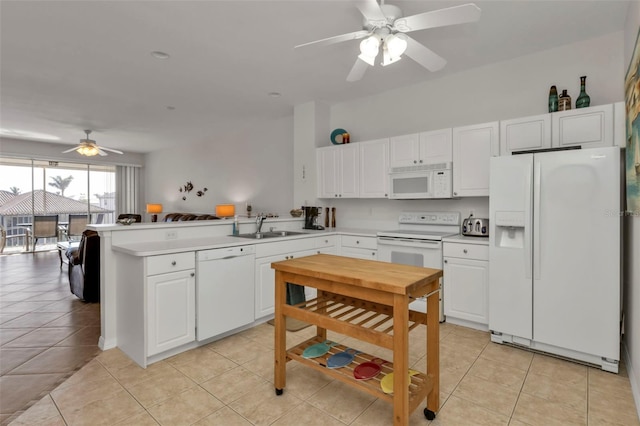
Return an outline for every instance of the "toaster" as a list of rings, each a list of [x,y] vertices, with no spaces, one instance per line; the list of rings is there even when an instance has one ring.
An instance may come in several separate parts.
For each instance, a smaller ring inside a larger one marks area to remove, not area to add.
[[[489,219],[485,218],[474,218],[471,214],[469,217],[464,219],[462,227],[462,235],[469,236],[474,236],[489,237]]]

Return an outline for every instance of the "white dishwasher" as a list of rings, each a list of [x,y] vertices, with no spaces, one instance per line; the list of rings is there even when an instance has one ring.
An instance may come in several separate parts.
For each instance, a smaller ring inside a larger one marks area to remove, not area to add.
[[[196,254],[196,340],[201,341],[248,324],[254,321],[254,278],[255,246],[248,245],[200,251]]]

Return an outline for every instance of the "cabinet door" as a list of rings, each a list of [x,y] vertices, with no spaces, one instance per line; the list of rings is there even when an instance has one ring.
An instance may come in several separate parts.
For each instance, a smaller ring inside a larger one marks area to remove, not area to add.
[[[337,149],[334,147],[318,148],[316,152],[317,158],[317,169],[318,177],[317,188],[318,198],[333,198],[338,196],[339,168],[339,158]]]
[[[552,145],[555,147],[561,147],[579,145],[586,147],[595,147],[612,146],[614,141],[613,120],[613,104],[599,106],[566,111],[557,112],[552,114]]]
[[[444,258],[444,278],[443,286],[444,312],[447,317],[453,317],[485,325],[488,325],[488,262],[484,261],[455,258]]]
[[[359,184],[360,180],[359,167],[359,144],[349,144],[347,145],[337,147],[340,156],[339,171],[338,197],[343,198],[359,198]]]
[[[284,260],[289,255],[279,255],[256,259],[255,274],[255,313],[254,311],[255,320],[274,313],[275,289],[275,272],[271,267],[272,262]]]
[[[410,134],[401,136],[391,137],[389,143],[389,161],[390,167],[401,167],[417,165],[419,160],[419,134]]]
[[[542,114],[542,115],[506,120],[500,122],[500,155],[509,155],[513,152],[534,149],[551,148],[551,114]]]
[[[381,139],[373,141],[359,143],[360,153],[360,198],[388,198],[388,162],[388,139]]]
[[[489,179],[490,157],[499,155],[499,140],[498,136],[499,128],[498,121],[483,124],[453,128],[453,193],[454,197],[475,196],[489,196]]]
[[[148,337],[147,344],[147,357],[179,346],[195,340],[195,270],[187,270],[178,272],[156,275],[147,277],[147,307],[148,311],[147,326]]]
[[[419,147],[420,155],[419,162],[427,164],[438,163],[448,163],[452,162],[452,128],[419,133]]]

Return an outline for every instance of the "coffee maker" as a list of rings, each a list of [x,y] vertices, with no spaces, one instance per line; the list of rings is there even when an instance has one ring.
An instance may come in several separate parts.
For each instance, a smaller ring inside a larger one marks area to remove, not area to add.
[[[318,224],[318,217],[321,211],[320,207],[303,206],[302,208],[304,213],[304,229],[322,230],[325,228]]]

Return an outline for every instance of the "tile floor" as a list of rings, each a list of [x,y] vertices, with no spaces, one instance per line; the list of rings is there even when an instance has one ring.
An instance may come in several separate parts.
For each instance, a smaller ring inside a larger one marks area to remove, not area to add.
[[[392,411],[390,405],[294,362],[287,364],[287,385],[282,396],[275,396],[273,385],[273,326],[263,324],[230,337],[158,362],[145,369],[139,367],[117,349],[102,352],[12,422],[11,425],[73,425],[77,424],[166,425],[391,425]],[[594,425],[602,424],[640,425],[625,368],[617,375],[539,354],[490,343],[488,334],[444,323],[441,327],[441,408],[432,425]],[[418,368],[424,368],[424,329],[411,332],[410,362]],[[328,338],[384,358],[390,358],[390,352],[331,332]],[[311,327],[294,333],[287,332],[288,345],[292,345],[311,336],[315,330]],[[411,417],[411,425],[429,425],[419,409]]]

